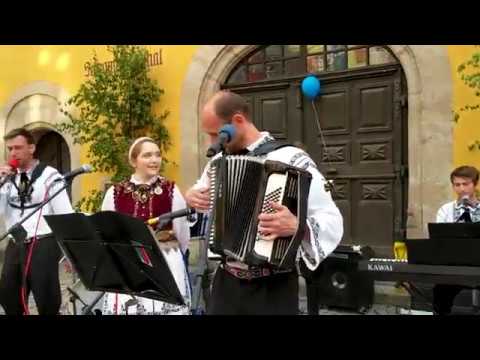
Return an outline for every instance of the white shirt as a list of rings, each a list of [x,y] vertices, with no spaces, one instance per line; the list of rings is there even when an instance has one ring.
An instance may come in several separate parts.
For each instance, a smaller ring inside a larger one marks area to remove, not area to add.
[[[27,238],[33,237],[36,233],[37,236],[48,234],[52,232],[45,220],[44,215],[54,215],[73,213],[74,211],[71,204],[66,190],[64,190],[48,203],[39,211],[25,222],[22,226],[27,232]],[[18,190],[11,182],[7,182],[0,190],[0,216],[4,220],[6,229],[17,223],[31,213],[34,209],[25,209],[22,216],[21,210],[13,207],[8,204],[10,202],[16,205],[20,205],[18,198]],[[52,195],[62,187],[64,183],[60,181],[53,184],[53,181],[63,177],[54,167],[46,166],[41,176],[32,184],[33,190],[31,197],[31,201],[26,202],[25,206],[40,203]],[[20,183],[20,173],[17,173],[14,181],[18,187]],[[34,167],[26,172],[29,179],[31,178]]]
[[[308,229],[302,242],[300,248],[300,255],[304,260],[307,267],[312,271],[316,269],[321,262],[333,252],[340,242],[343,235],[343,218],[330,193],[325,190],[326,180],[318,170],[312,159],[302,150],[293,146],[289,146],[278,149],[267,154],[266,159],[281,162],[304,169],[312,174],[312,178],[308,200],[307,225]],[[217,153],[206,166],[201,177],[193,187],[196,188],[209,187],[209,174],[208,170],[211,162],[222,155]],[[252,144],[247,147],[249,151],[253,150],[264,142],[271,135],[267,132],[262,132],[262,137]]]
[[[441,206],[437,213],[436,222],[439,223],[452,223],[457,221],[459,217],[463,214],[464,210],[463,206],[455,201],[451,201]],[[480,222],[480,202],[474,207],[468,206],[471,216],[473,222]]]
[[[190,223],[188,222],[186,217],[174,218],[172,222],[173,227],[173,231],[180,244],[183,253],[187,250],[190,239]],[[186,203],[177,185],[174,184],[172,204],[172,212],[183,209],[187,207]],[[103,201],[101,211],[116,211],[114,200],[114,186],[111,186],[106,193]],[[137,185],[144,183],[136,179],[132,174],[130,181]],[[155,177],[148,182],[148,185],[156,181],[159,177]]]

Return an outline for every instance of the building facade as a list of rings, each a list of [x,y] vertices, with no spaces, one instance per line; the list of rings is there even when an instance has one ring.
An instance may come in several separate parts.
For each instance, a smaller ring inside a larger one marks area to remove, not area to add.
[[[467,115],[454,125],[452,111],[468,103],[475,103],[474,92],[463,84],[455,69],[476,50],[474,46],[440,45],[265,45],[148,45],[150,74],[166,92],[155,109],[171,111],[166,123],[172,137],[173,145],[167,156],[176,163],[166,168],[166,175],[175,180],[184,191],[196,180],[206,160],[207,139],[200,133],[199,114],[202,105],[218,89],[230,89],[245,96],[249,102],[257,126],[273,133],[276,137],[303,144],[323,173],[335,183],[334,197],[345,218],[345,243],[366,244],[373,246],[380,254],[390,254],[393,240],[425,236],[427,223],[433,221],[438,207],[453,197],[448,177],[453,167],[464,164],[480,165],[477,152],[468,150],[468,145],[480,137],[480,127],[476,122],[474,113]],[[110,60],[105,46],[77,46],[0,46],[0,137],[14,127],[25,126],[35,131],[41,156],[65,172],[88,162],[86,149],[74,144],[71,138],[54,130],[54,125],[64,118],[58,106],[75,93],[90,71],[85,65],[95,52],[107,68]],[[74,201],[87,194],[90,189],[103,187],[109,174],[88,174],[75,179],[72,192]],[[321,94],[313,105],[302,96],[300,85],[303,78],[310,73],[317,75],[323,85]],[[5,145],[0,139],[0,159],[5,159]]]

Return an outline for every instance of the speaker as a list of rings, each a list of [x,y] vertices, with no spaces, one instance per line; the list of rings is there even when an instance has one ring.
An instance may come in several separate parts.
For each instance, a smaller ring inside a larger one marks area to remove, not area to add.
[[[363,312],[372,306],[374,298],[374,279],[366,272],[362,272],[358,271],[358,262],[373,257],[373,252],[370,247],[348,246],[339,246],[328,258],[323,261],[320,273],[312,283],[312,285],[317,287],[316,291],[318,303],[322,306],[327,307],[347,309]]]

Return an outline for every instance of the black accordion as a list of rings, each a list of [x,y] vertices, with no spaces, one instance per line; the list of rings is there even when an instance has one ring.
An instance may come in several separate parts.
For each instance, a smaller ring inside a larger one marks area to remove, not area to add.
[[[241,156],[223,156],[211,162],[210,171],[210,216],[206,234],[212,252],[240,261],[251,266],[263,266],[282,269],[294,268],[297,252],[306,229],[307,205],[311,179],[311,174],[304,170],[276,161],[265,160],[259,157]],[[272,241],[263,240],[258,230],[258,216],[262,213],[270,213],[274,211],[269,205],[270,202],[277,202],[287,207],[298,219],[299,227],[294,235],[289,237],[278,238]]]

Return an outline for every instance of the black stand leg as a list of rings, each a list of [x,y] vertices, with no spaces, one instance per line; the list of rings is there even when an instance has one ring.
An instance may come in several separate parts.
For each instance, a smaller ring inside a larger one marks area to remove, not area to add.
[[[318,315],[319,313],[319,306],[318,291],[318,287],[319,286],[314,283],[309,281],[306,285],[307,298],[307,302],[308,314],[311,315]]]

